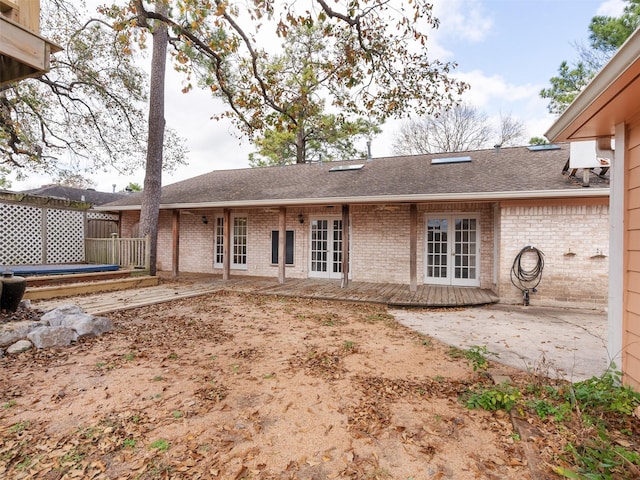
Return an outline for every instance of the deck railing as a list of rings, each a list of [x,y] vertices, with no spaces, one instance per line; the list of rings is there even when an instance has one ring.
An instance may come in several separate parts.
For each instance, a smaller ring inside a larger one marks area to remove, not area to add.
[[[149,255],[150,249],[149,245],[150,241],[148,236],[144,238],[119,238],[116,234],[112,234],[111,238],[85,238],[85,261],[88,263],[95,263],[116,264],[122,267],[133,268],[137,268],[149,270],[150,266],[150,260]]]

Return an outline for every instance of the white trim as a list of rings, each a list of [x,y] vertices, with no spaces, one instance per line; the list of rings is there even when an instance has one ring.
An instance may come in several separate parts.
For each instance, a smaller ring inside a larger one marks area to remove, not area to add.
[[[453,202],[492,201],[510,199],[547,199],[609,197],[609,188],[575,188],[564,190],[553,190],[486,192],[401,195],[387,195],[352,197],[328,197],[301,199],[272,199],[211,202],[195,203],[181,203],[161,204],[159,209],[193,209],[216,208],[297,206],[312,205],[359,204],[417,203],[422,202]],[[136,211],[141,209],[140,205],[127,205],[125,206],[100,206],[92,207],[96,211]]]
[[[430,213],[424,216],[424,251],[423,272],[425,284],[463,286],[480,287],[481,265],[481,236],[480,213]],[[475,260],[475,269],[476,277],[472,279],[455,278],[454,273],[456,268],[453,261],[455,241],[455,221],[459,219],[464,220],[471,219],[476,221]],[[428,223],[430,219],[448,219],[447,234],[447,277],[432,277],[428,276],[428,255],[427,251],[428,245]]]
[[[246,252],[247,260],[246,264],[237,264],[233,262],[234,257],[233,250],[234,245],[233,245],[235,236],[232,230],[230,236],[232,244],[229,249],[230,259],[230,268],[233,270],[248,270],[248,251]],[[213,269],[219,269],[223,268],[223,263],[216,263],[217,253],[217,239],[216,231],[218,219],[224,219],[223,215],[214,215],[214,233],[213,237],[214,261]],[[230,222],[232,227],[236,218],[245,218],[247,222],[247,240],[248,238],[248,215],[245,213],[239,213],[230,215]],[[249,245],[247,244],[247,250]]]
[[[338,279],[342,279],[342,272],[333,272],[333,261],[332,254],[334,253],[332,245],[333,241],[333,222],[336,220],[342,221],[342,217],[339,215],[318,215],[309,217],[308,242],[309,253],[308,258],[308,274],[309,278],[317,278]],[[318,221],[319,220],[328,220],[327,255],[327,272],[321,272],[315,271],[312,269],[313,257],[312,259],[313,251],[312,245],[313,241],[312,230],[313,222]],[[344,245],[345,226],[342,225],[342,236],[341,249]],[[349,221],[349,226],[352,224]]]
[[[622,370],[623,321],[624,255],[624,236],[625,228],[624,201],[625,189],[624,180],[626,157],[625,124],[618,124],[615,133],[616,148],[610,172],[610,185],[612,192],[610,200],[609,216],[610,220],[609,250],[610,254],[609,263],[608,321],[608,351],[610,358],[615,364],[617,370]]]

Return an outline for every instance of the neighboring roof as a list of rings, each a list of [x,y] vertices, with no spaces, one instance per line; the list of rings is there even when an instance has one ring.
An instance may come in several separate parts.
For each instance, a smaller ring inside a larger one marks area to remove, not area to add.
[[[52,184],[33,189],[25,190],[21,192],[36,195],[69,200],[85,202],[96,206],[111,202],[128,195],[127,193],[117,193],[99,192],[93,189],[84,189],[64,186]]]
[[[639,108],[638,99],[640,95],[640,31],[638,28],[625,42],[611,59],[591,81],[554,123],[545,135],[550,141],[589,140],[600,137],[613,136],[616,125],[628,120],[636,115]]]
[[[163,187],[160,208],[185,208],[296,205],[338,203],[363,203],[433,201],[468,201],[507,198],[551,198],[597,196],[608,196],[608,180],[592,175],[591,188],[584,188],[579,182],[562,174],[570,152],[569,144],[560,144],[558,149],[532,151],[525,147],[513,147],[457,153],[390,157],[344,162],[331,162],[273,167],[215,171]],[[135,210],[140,208],[141,194],[133,194],[101,207],[97,210]],[[471,157],[471,161],[432,164],[432,159],[443,159],[448,157]],[[336,170],[336,166],[352,166]]]

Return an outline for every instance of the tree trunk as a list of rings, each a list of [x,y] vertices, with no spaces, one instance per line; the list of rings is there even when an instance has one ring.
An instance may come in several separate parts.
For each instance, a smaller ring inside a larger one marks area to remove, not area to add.
[[[164,107],[165,74],[168,39],[168,30],[164,23],[156,22],[152,33],[153,43],[150,85],[148,135],[145,176],[140,218],[140,236],[150,235],[150,275],[157,275],[157,244],[159,208],[161,197],[164,132],[165,128]],[[156,12],[166,14],[167,10],[167,5],[164,0],[156,0]]]

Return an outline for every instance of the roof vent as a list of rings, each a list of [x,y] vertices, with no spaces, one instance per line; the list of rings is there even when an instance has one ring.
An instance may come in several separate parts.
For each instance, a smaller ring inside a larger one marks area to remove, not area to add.
[[[435,165],[436,164],[444,164],[463,163],[467,163],[472,161],[471,157],[469,156],[461,156],[459,157],[451,157],[435,158],[431,160],[431,164]]]

